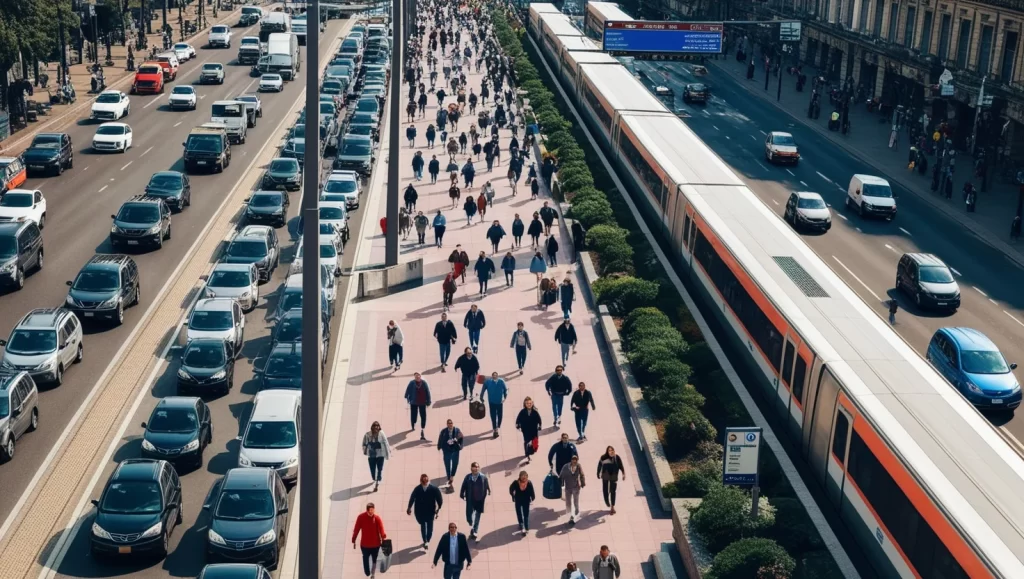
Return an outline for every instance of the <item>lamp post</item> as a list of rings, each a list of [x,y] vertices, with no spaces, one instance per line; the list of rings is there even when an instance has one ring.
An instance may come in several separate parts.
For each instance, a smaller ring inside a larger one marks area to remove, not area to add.
[[[162,11],[162,29],[166,32],[168,25],[167,17],[168,19],[168,3],[167,5],[168,0],[163,0]]]
[[[66,69],[67,65],[66,58],[65,30],[64,29],[62,9],[62,2],[58,0],[56,7],[57,15],[58,33],[59,55],[57,80],[58,86],[61,89],[66,81]]]
[[[400,176],[399,172],[400,122],[400,106],[402,83],[404,77],[403,52],[405,37],[403,22],[405,18],[403,0],[391,0],[391,22],[393,38],[393,49],[391,55],[391,75],[389,129],[390,140],[389,151],[386,220],[386,240],[385,265],[389,267],[398,265],[399,255],[398,229]]]

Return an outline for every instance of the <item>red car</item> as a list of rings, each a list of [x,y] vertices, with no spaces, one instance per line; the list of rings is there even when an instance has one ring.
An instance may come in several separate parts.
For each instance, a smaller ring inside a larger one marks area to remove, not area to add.
[[[165,83],[163,67],[159,63],[153,62],[146,62],[139,66],[131,90],[131,94],[154,94],[164,92]]]

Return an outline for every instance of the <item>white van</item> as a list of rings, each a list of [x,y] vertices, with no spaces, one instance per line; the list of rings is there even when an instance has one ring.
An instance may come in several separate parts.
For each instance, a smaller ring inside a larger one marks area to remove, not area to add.
[[[241,443],[238,458],[238,467],[263,467],[275,469],[285,482],[295,481],[298,475],[301,427],[301,390],[270,389],[259,392],[255,397],[251,416],[244,433],[239,439]]]
[[[883,217],[890,221],[896,216],[897,210],[896,201],[891,187],[888,181],[876,176],[857,174],[850,179],[846,200],[846,207],[857,211],[861,217],[874,216]]]

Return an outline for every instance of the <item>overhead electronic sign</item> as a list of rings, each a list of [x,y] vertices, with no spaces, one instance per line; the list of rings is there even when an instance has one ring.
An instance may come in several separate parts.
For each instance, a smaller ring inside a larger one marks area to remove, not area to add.
[[[672,22],[636,20],[632,21],[606,21],[603,39],[603,49],[614,54],[644,53],[681,54],[717,54],[722,52],[723,23],[713,22]]]

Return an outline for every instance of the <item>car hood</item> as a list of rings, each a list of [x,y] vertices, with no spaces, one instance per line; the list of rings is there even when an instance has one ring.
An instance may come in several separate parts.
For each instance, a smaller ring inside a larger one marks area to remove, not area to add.
[[[181,448],[198,438],[198,431],[182,433],[174,432],[147,432],[143,435],[145,440],[150,442],[154,446],[159,448],[172,450]]]
[[[983,390],[990,391],[1008,392],[1016,389],[1020,385],[1011,371],[1003,374],[975,374],[965,373],[971,382]]]
[[[136,514],[106,513],[102,511],[98,511],[95,518],[95,523],[109,533],[126,534],[142,533],[154,525],[161,521],[161,513],[155,513]]]
[[[162,71],[159,73],[137,73],[135,79],[137,81],[143,80],[146,81],[159,81],[163,79],[163,75]]]
[[[829,208],[798,208],[797,210],[799,214],[807,218],[820,220],[823,219],[830,219],[831,216]]]
[[[921,288],[925,291],[932,294],[942,295],[959,294],[959,289],[958,284],[954,282],[944,283],[920,282]]]
[[[98,134],[93,136],[93,142],[102,142],[115,143],[125,141],[127,140],[127,134],[115,135],[100,135]]]
[[[287,180],[298,180],[300,173],[267,171],[267,176],[273,179],[282,181]]]
[[[6,207],[0,207],[0,217],[15,219],[31,215],[32,212],[32,208]]]
[[[267,257],[255,257],[233,256],[226,255],[221,258],[221,262],[233,264],[250,264],[259,263],[267,259]]]
[[[118,290],[104,291],[89,291],[71,288],[69,291],[69,295],[76,300],[88,302],[101,302],[106,301],[115,297],[118,295]]]
[[[895,199],[888,197],[870,197],[865,194],[862,198],[864,203],[868,203],[874,206],[879,207],[895,207]]]
[[[253,462],[262,463],[282,463],[298,455],[298,446],[283,448],[247,448],[243,446],[238,451]]]
[[[146,187],[145,192],[147,195],[165,198],[170,197],[172,198],[179,197],[183,194],[183,189],[179,187],[177,188],[151,187]]]
[[[146,223],[141,223],[127,222],[119,220],[115,220],[114,225],[122,229],[145,229],[147,230],[159,224],[158,222]]]
[[[225,341],[233,341],[235,334],[234,329],[222,330],[197,330],[189,327],[187,331],[187,339],[190,341],[196,339],[202,338],[219,339]]]
[[[22,155],[26,162],[28,162],[33,159],[47,160],[56,158],[59,154],[59,149],[54,148],[34,147],[26,150]]]
[[[275,518],[242,520],[232,520],[216,518],[212,518],[210,522],[210,529],[215,532],[223,538],[230,544],[231,542],[254,541],[274,527]]]
[[[118,111],[123,108],[123,105],[119,103],[104,103],[94,102],[91,109],[92,111],[113,112]]]
[[[214,293],[216,297],[235,298],[239,297],[246,293],[250,293],[252,290],[250,286],[238,287],[213,287],[207,286],[207,290]]]
[[[799,149],[795,146],[785,145],[779,145],[773,144],[769,147],[774,151],[779,153],[790,154],[797,154]]]
[[[278,85],[283,83],[283,79],[267,79],[261,78],[259,82],[264,85]]]
[[[219,372],[227,370],[224,366],[214,367],[215,368],[195,367],[182,364],[181,369],[190,375],[197,378],[207,378]]]
[[[196,94],[190,94],[172,93],[169,97],[170,100],[175,100],[190,101],[196,98]]]
[[[33,368],[50,360],[55,356],[55,352],[50,352],[42,354],[26,355],[13,353],[9,351],[5,351],[2,359],[22,369]]]
[[[200,76],[223,76],[224,73],[223,70],[209,70],[205,69],[200,72]]]
[[[250,214],[269,215],[283,213],[284,209],[283,206],[268,206],[270,207],[262,206],[256,207],[249,205],[251,206],[247,206],[247,210]]]

